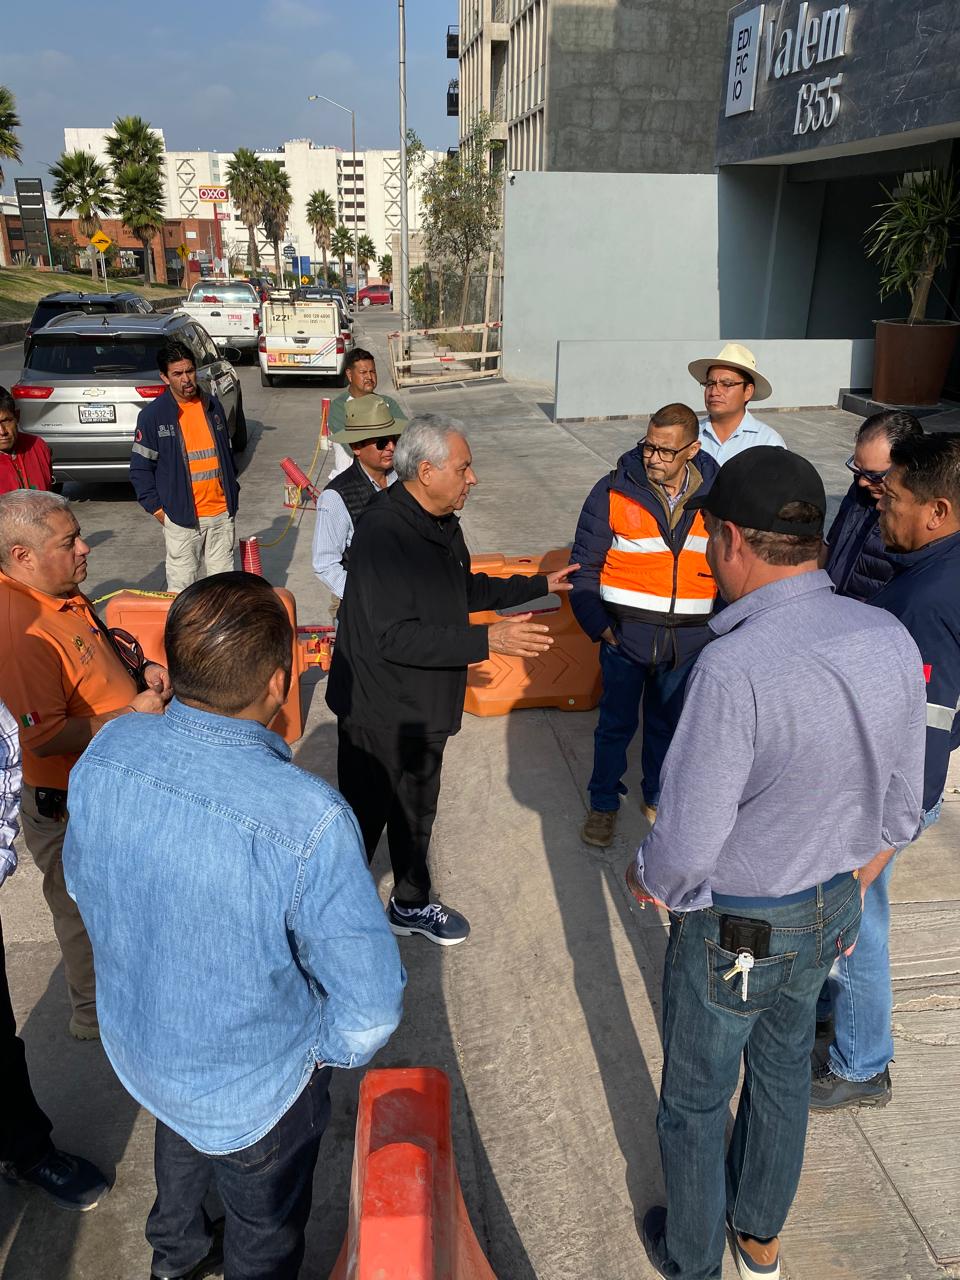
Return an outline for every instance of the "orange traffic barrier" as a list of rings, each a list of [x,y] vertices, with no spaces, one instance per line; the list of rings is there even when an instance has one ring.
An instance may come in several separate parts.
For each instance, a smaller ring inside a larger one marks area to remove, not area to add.
[[[450,1083],[445,1073],[437,1068],[371,1069],[364,1077],[360,1090],[347,1236],[330,1280],[496,1280],[471,1226],[455,1169],[450,1124]]]
[[[175,594],[144,596],[125,591],[117,594],[110,599],[105,612],[106,625],[111,628],[118,627],[130,632],[139,642],[147,658],[163,665],[166,661],[163,638],[167,614]],[[286,608],[294,631],[293,660],[290,689],[286,701],[269,727],[291,744],[302,736],[303,726],[299,681],[303,670],[302,647],[297,641],[296,603],[292,594],[284,588],[274,588]]]
[[[602,690],[598,645],[587,637],[576,621],[569,603],[569,593],[558,593],[559,605],[544,611],[537,610],[535,620],[548,626],[554,643],[548,651],[534,658],[519,658],[493,654],[485,661],[468,667],[465,710],[477,716],[503,715],[514,709],[526,707],[552,707],[573,711],[589,710],[597,705]],[[495,577],[507,577],[517,574],[534,575],[553,572],[569,563],[569,550],[560,548],[538,556],[511,558],[495,555],[471,557],[471,570]],[[470,622],[488,624],[497,621],[500,615],[494,612],[483,612],[470,615]]]

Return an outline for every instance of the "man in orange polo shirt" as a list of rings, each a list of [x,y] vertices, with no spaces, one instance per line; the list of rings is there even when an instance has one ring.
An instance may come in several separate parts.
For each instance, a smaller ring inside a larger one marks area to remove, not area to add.
[[[61,950],[72,1007],[69,1031],[78,1039],[98,1038],[93,957],[81,917],[64,884],[61,855],[67,820],[67,788],[70,769],[105,722],[131,711],[161,713],[171,694],[166,670],[152,663],[143,670],[145,691],[138,693],[136,680],[122,660],[78,585],[86,578],[88,546],[81,538],[79,525],[66,500],[55,494],[21,489],[0,496],[0,695],[17,720],[23,753],[22,825],[26,846],[43,876],[43,889]]]
[[[140,504],[164,526],[167,590],[178,592],[198,579],[204,566],[207,576],[234,569],[235,523],[239,489],[231,448],[226,414],[218,399],[199,390],[194,355],[183,343],[171,341],[159,352],[158,366],[168,390],[140,411],[131,455],[130,478]]]

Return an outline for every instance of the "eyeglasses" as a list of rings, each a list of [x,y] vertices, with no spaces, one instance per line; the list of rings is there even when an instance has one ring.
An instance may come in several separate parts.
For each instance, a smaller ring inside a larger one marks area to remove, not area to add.
[[[744,380],[716,379],[710,379],[700,383],[706,389],[721,388],[726,392],[737,386],[743,386],[747,385]]]
[[[395,435],[368,439],[359,443],[359,447],[365,447],[373,443],[379,451],[385,450],[388,446],[393,445],[395,446],[399,437]]]
[[[873,471],[860,468],[855,465],[853,454],[845,461],[845,465],[855,476],[861,477],[870,484],[878,485],[882,483],[889,472],[890,467],[883,471]]]
[[[680,453],[692,446],[697,441],[691,441],[679,448],[670,448],[650,443],[645,438],[638,442],[644,457],[651,457],[656,453],[663,461],[668,463],[673,462]]]

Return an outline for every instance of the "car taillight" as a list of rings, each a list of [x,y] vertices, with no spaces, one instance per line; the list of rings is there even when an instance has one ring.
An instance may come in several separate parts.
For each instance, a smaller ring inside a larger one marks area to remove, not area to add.
[[[261,332],[261,334],[258,340],[258,352],[266,352],[266,337]]]
[[[261,319],[259,311],[255,311],[253,314],[253,326],[259,328],[261,323]]]
[[[141,398],[148,399],[157,398],[165,392],[166,388],[165,384],[152,384],[148,385],[136,386],[137,393]]]
[[[32,385],[14,385],[11,389],[11,393],[15,399],[45,399],[50,397],[53,391],[53,387],[49,387]]]
[[[336,348],[337,354],[345,354],[345,344],[343,336],[339,336],[337,340],[337,346]]]

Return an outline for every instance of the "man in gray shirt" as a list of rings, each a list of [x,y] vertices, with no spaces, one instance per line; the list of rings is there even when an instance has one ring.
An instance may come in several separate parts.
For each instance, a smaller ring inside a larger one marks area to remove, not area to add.
[[[799,1181],[806,1131],[817,994],[836,956],[856,944],[863,895],[895,851],[910,843],[920,827],[927,699],[920,653],[904,626],[883,611],[834,595],[829,576],[817,568],[826,502],[822,483],[811,463],[780,448],[759,445],[726,463],[708,494],[691,500],[704,510],[709,537],[707,559],[727,608],[708,624],[718,637],[701,653],[688,684],[683,714],[664,763],[658,820],[628,871],[628,882],[639,903],[659,902],[672,912],[663,988],[664,1063],[657,1123],[668,1203],[648,1210],[643,1226],[644,1245],[659,1275],[687,1280],[720,1280],[726,1218],[740,1276],[779,1277],[779,1237]],[[737,1086],[741,1057],[746,1071],[733,1134],[724,1158],[727,1108]]]

